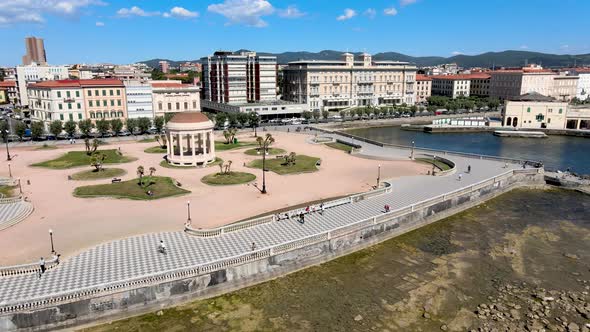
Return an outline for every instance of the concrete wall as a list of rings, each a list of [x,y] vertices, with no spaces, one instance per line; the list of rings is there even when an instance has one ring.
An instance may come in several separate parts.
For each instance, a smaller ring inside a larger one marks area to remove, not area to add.
[[[0,315],[0,331],[34,331],[70,327],[116,319],[147,312],[201,298],[214,296],[268,280],[312,265],[319,264],[364,248],[439,220],[474,206],[519,186],[543,186],[543,173],[538,174],[516,174],[485,185],[473,191],[441,198],[436,204],[417,208],[404,214],[395,215],[391,217],[379,216],[371,222],[353,226],[340,231],[335,235],[316,242],[310,241],[308,245],[240,265],[227,268],[201,275],[168,282],[155,283],[141,288],[123,290],[114,294],[78,299],[70,303],[60,304],[40,309]],[[386,221],[380,222],[381,218]]]

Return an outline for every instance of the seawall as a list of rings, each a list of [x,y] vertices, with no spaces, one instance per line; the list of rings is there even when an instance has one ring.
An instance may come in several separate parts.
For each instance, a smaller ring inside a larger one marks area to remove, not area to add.
[[[275,278],[314,265],[328,261],[424,226],[479,204],[517,187],[526,186],[544,186],[543,169],[526,169],[513,171],[460,190],[433,198],[392,213],[380,215],[325,233],[319,234],[277,247],[243,256],[204,268],[178,271],[168,276],[130,282],[123,287],[89,292],[83,295],[60,298],[0,312],[0,331],[35,331],[74,327],[86,324],[92,324],[139,314],[197,299],[214,296]]]

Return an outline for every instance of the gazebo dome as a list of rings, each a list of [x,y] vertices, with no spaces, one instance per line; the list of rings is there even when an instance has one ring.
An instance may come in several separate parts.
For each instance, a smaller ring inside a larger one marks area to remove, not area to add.
[[[181,112],[176,114],[170,119],[166,125],[167,149],[167,160],[169,164],[180,166],[204,166],[215,160],[214,130],[214,124],[203,114],[199,112]]]

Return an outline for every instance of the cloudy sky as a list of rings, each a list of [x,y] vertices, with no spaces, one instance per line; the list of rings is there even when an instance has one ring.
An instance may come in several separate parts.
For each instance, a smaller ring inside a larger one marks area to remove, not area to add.
[[[53,64],[109,62],[126,63],[153,58],[167,58],[177,60],[197,59],[218,49],[233,50],[242,48],[272,52],[295,51],[318,51],[326,49],[376,52],[393,51],[417,56],[434,55],[472,54],[510,49],[575,54],[590,53],[590,21],[581,13],[590,13],[590,0],[319,0],[134,0],[0,0],[0,37],[1,43],[0,65],[17,65],[24,52],[23,37],[32,35],[44,38],[49,62]]]

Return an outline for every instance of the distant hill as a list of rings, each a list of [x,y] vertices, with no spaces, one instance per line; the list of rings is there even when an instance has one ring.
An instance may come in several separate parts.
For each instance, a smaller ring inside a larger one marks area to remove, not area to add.
[[[540,64],[545,67],[567,67],[577,65],[590,65],[590,54],[570,55],[561,55],[524,51],[507,50],[500,52],[489,52],[477,55],[458,55],[450,57],[427,56],[423,57],[416,57],[394,52],[385,52],[374,54],[373,59],[378,60],[403,61],[414,63],[419,66],[431,66],[448,63],[456,63],[460,66],[468,68],[471,67],[514,67],[523,66],[526,62]],[[279,64],[285,64],[292,61],[303,60],[335,60],[340,58],[342,51],[326,50],[318,52],[304,52],[306,51],[277,53],[257,52],[262,55],[275,55]],[[153,59],[145,61],[140,61],[154,68],[158,66],[158,62],[162,60],[168,61],[174,66],[187,61],[178,61],[163,59]],[[352,53],[356,55],[362,54],[359,52]],[[188,60],[194,62],[198,62],[198,60]]]

